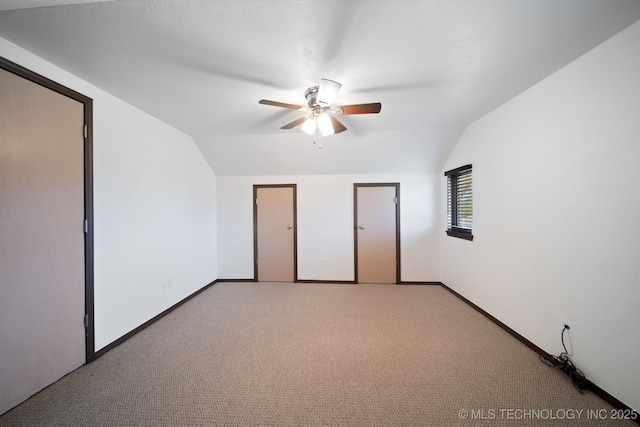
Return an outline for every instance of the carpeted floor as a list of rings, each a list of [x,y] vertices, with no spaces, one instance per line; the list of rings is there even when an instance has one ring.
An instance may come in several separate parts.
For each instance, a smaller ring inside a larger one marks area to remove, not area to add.
[[[559,425],[592,426],[636,425],[611,419],[612,407],[592,393],[578,394],[566,375],[539,362],[538,355],[440,286],[423,286],[266,283],[218,283],[94,362],[75,371],[0,417],[0,426],[332,426]]]

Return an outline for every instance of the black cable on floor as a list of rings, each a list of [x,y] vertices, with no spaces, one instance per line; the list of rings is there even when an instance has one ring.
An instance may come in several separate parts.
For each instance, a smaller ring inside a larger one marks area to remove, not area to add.
[[[540,358],[544,363],[551,367],[559,369],[566,373],[571,379],[573,386],[582,394],[587,388],[585,375],[578,369],[575,366],[569,358],[567,350],[564,341],[564,334],[566,330],[570,329],[568,325],[564,325],[561,335],[561,340],[564,350],[559,356],[549,355],[541,355]]]

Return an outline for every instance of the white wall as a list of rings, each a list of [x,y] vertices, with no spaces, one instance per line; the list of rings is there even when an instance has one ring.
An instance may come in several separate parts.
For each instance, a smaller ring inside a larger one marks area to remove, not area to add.
[[[218,255],[219,277],[229,279],[253,279],[253,212],[252,197],[254,184],[297,184],[298,248],[298,280],[325,280],[354,281],[353,212],[353,184],[369,182],[400,182],[401,232],[401,280],[406,281],[439,281],[440,271],[439,235],[441,231],[439,215],[439,174],[391,174],[387,175],[339,175],[218,177]],[[320,259],[326,259],[326,265],[322,267]]]
[[[121,105],[120,100],[101,100],[99,109],[94,103],[94,118],[108,117],[109,123],[96,124],[95,128],[100,137],[94,137],[95,247],[95,289],[96,349],[101,348],[153,317],[217,278],[216,231],[216,177],[190,137],[139,111]]]
[[[95,325],[96,351],[102,348],[217,278],[216,229],[216,177],[191,138],[185,134],[5,40],[0,37],[0,55],[14,62],[92,98],[94,102],[94,145]]]
[[[546,351],[557,355],[562,351],[560,336],[563,325],[569,323],[572,360],[595,383],[629,406],[640,410],[640,315],[638,309],[640,305],[640,227],[637,222],[640,215],[640,166],[640,22],[622,32],[468,127],[443,169],[447,170],[469,163],[473,164],[474,196],[474,242],[442,236],[442,281]],[[447,207],[441,195],[443,216]]]

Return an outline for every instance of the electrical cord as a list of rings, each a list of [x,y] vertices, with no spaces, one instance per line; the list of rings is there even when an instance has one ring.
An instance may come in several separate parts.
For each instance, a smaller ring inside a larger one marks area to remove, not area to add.
[[[559,369],[567,374],[570,378],[574,387],[582,394],[587,388],[585,375],[578,369],[575,366],[570,359],[564,341],[564,334],[566,330],[570,329],[568,325],[564,325],[561,335],[561,340],[564,350],[559,356],[549,355],[541,355],[540,360],[547,365],[554,368]]]

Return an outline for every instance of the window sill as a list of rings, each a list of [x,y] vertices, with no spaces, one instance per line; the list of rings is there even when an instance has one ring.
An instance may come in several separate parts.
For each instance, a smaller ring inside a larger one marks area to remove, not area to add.
[[[465,232],[457,230],[446,230],[447,235],[453,237],[455,237],[471,241],[473,241],[473,236],[471,232]]]

